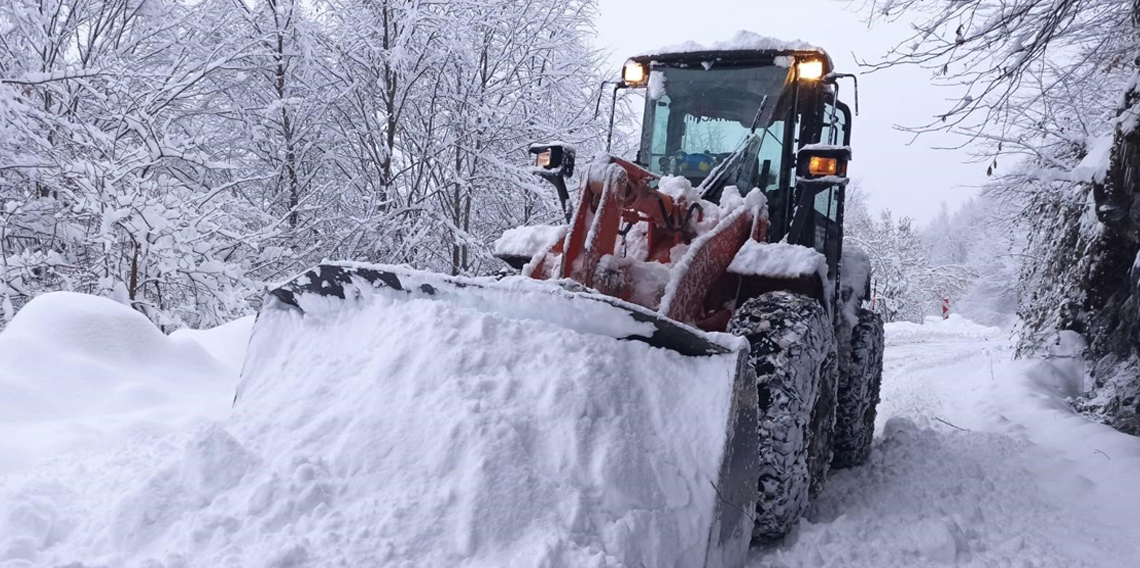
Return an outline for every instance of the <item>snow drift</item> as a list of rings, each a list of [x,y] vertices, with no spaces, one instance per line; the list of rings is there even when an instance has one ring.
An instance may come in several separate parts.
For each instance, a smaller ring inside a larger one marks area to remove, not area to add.
[[[365,290],[356,300],[307,299],[305,314],[289,309],[263,309],[254,327],[236,403],[225,418],[161,436],[143,437],[87,459],[67,459],[21,476],[0,477],[0,567],[67,565],[145,567],[447,566],[452,567],[705,566],[718,507],[716,488],[726,440],[738,354],[692,357],[604,335],[604,330],[630,327],[622,312],[589,312],[588,333],[549,321],[574,309],[561,294],[532,318],[521,304],[508,316],[467,305]],[[249,322],[170,339],[124,306],[97,298],[69,296],[57,318],[31,303],[2,337],[9,346],[30,329],[56,329],[67,337],[88,324],[71,307],[92,305],[91,334],[59,348],[71,356],[131,357],[114,368],[119,384],[154,362],[156,376],[185,363],[184,377],[228,376],[228,370],[187,336],[211,345],[223,358],[237,351]],[[227,410],[234,399],[232,380],[217,391],[202,381],[190,381],[200,396]],[[68,385],[44,385],[44,400],[67,392]],[[535,284],[538,293],[561,288]]]
[[[231,375],[197,343],[165,337],[144,315],[109,299],[68,292],[55,292],[36,297],[15,316],[0,337],[0,472],[29,466],[44,456],[106,444],[145,429],[157,433],[186,426],[201,416],[223,417],[233,396],[236,375]]]
[[[200,330],[190,329],[182,329],[176,330],[170,334],[171,338],[177,340],[189,340],[199,344],[227,369],[230,375],[236,378],[240,375],[242,365],[244,361],[246,350],[255,320],[255,316],[246,316],[211,329]]]
[[[951,313],[946,320],[938,316],[926,316],[921,324],[904,321],[887,323],[885,327],[890,343],[899,344],[918,342],[944,341],[950,339],[970,338],[981,339],[998,338],[1002,336],[1002,332],[1000,328],[981,325],[959,315]]]

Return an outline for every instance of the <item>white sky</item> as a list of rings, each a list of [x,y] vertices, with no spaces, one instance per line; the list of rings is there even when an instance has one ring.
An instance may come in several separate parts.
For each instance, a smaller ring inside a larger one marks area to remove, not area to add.
[[[598,45],[609,51],[615,77],[626,57],[689,40],[705,43],[728,39],[741,29],[783,39],[799,39],[824,48],[832,55],[838,71],[860,73],[860,115],[855,119],[852,142],[854,158],[849,172],[869,195],[872,209],[890,208],[897,216],[908,215],[925,222],[936,215],[943,201],[953,208],[977,193],[974,188],[985,180],[986,163],[964,163],[971,158],[966,151],[935,150],[931,147],[957,145],[961,139],[946,134],[924,135],[911,143],[913,135],[895,130],[895,125],[919,126],[953,106],[945,101],[955,93],[930,85],[930,71],[914,68],[899,68],[867,74],[855,64],[854,56],[873,62],[907,35],[903,25],[866,27],[863,14],[850,9],[844,1],[828,0],[599,0]],[[841,82],[841,97],[854,107],[850,81]]]

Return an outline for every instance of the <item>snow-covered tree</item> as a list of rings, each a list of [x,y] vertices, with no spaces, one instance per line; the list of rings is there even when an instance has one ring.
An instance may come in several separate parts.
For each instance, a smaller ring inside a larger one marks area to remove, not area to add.
[[[505,229],[537,219],[550,222],[557,219],[557,202],[550,191],[529,173],[529,163],[519,159],[532,142],[559,139],[583,148],[595,143],[605,134],[591,113],[599,75],[599,56],[588,44],[591,28],[583,17],[593,13],[592,2],[573,1],[551,5],[539,18],[529,3],[486,4],[481,2],[459,3],[458,19],[463,23],[449,47],[445,76],[453,78],[444,100],[448,115],[461,119],[449,122],[444,137],[448,146],[439,165],[446,186],[437,194],[443,215],[440,235],[450,253],[446,269],[453,273],[484,272],[499,263],[489,256],[489,246]]]
[[[266,281],[280,279],[325,257],[404,263],[456,273],[483,273],[496,269],[488,251],[495,236],[508,226],[558,217],[553,192],[526,173],[528,143],[557,138],[588,147],[602,132],[592,110],[599,77],[597,54],[588,47],[594,12],[593,0],[541,5],[504,0],[460,0],[444,3],[421,0],[14,0],[0,4],[0,304],[8,315],[37,293],[63,289],[115,296],[167,327],[211,325],[251,310]]]
[[[1023,233],[1015,223],[1016,210],[1012,211],[986,193],[968,201],[952,213],[944,204],[938,216],[925,227],[922,232],[927,262],[934,266],[942,266],[947,273],[958,277],[950,279],[954,284],[943,289],[943,297],[951,299],[951,311],[962,314],[979,323],[1004,326],[1010,325],[1018,309],[1018,276],[1022,265],[1024,242]]]
[[[867,252],[872,264],[872,287],[875,309],[883,315],[885,321],[905,321],[922,322],[925,316],[938,314],[943,298],[961,296],[971,285],[975,277],[975,272],[955,259],[933,257],[924,242],[924,232],[916,229],[914,220],[906,216],[896,220],[890,210],[880,211],[877,220],[868,210],[862,189],[856,184],[852,188],[845,211],[845,240]]]
[[[489,272],[498,266],[489,256],[490,244],[504,228],[538,219],[553,220],[558,210],[552,192],[526,172],[526,146],[541,139],[560,139],[585,145],[601,136],[600,121],[593,117],[593,94],[599,81],[598,56],[588,47],[594,10],[593,1],[577,1],[542,6],[515,2],[456,1],[443,4],[413,0],[362,1],[358,0],[324,0],[321,4],[329,32],[327,42],[336,61],[336,84],[342,94],[334,102],[345,157],[339,166],[350,179],[357,220],[334,255],[390,262],[402,262],[458,274]]]
[[[957,90],[956,102],[930,124],[915,130],[952,129],[968,137],[980,154],[992,157],[990,195],[1019,204],[1021,222],[1029,229],[1023,280],[1021,354],[1038,351],[1060,328],[1086,332],[1095,380],[1111,422],[1123,430],[1140,433],[1140,372],[1120,373],[1120,369],[1139,367],[1140,303],[1134,267],[1140,245],[1140,63],[1140,3],[1109,0],[869,0],[864,3],[872,20],[907,18],[913,23],[914,36],[887,55],[878,67],[913,63],[931,69],[936,82]]]
[[[215,79],[221,71],[241,65],[247,46],[226,32],[215,1],[188,4],[147,0],[15,0],[0,7],[0,18],[9,26],[0,45],[5,106],[26,129],[18,153],[0,156],[5,215],[0,290],[7,302],[21,303],[42,290],[65,289],[114,295],[166,325],[217,323],[244,308],[251,292],[240,250],[249,245],[248,227],[235,220],[223,197],[227,164],[216,160],[215,128],[220,119],[214,105],[222,87]]]

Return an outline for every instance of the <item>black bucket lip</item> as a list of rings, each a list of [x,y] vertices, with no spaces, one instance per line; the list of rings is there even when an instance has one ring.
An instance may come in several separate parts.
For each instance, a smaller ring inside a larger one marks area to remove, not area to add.
[[[504,280],[467,278],[442,275],[401,266],[372,264],[340,261],[336,262],[324,262],[305,271],[293,278],[270,288],[268,294],[279,303],[304,314],[300,301],[301,296],[311,294],[347,300],[354,299],[359,280],[364,280],[375,288],[383,288],[406,293],[411,297],[438,298],[443,288],[461,289],[468,288],[506,293],[523,290],[521,283],[525,279],[527,292],[547,292],[569,299],[598,302],[623,311],[635,322],[644,325],[645,333],[628,333],[616,335],[616,339],[639,341],[688,356],[712,356],[733,353],[743,348],[737,338],[723,334],[711,334],[665,317],[646,308],[594,292],[588,289],[572,290],[557,284],[541,287],[532,286],[536,281],[520,277]]]

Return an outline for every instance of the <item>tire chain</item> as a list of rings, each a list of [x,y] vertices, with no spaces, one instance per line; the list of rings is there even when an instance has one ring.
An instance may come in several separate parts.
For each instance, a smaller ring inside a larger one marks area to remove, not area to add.
[[[770,292],[747,301],[738,308],[728,327],[729,332],[746,338],[751,343],[750,363],[756,374],[759,399],[759,446],[760,469],[756,522],[753,534],[754,540],[765,542],[783,537],[796,523],[808,506],[810,497],[821,489],[831,456],[830,435],[835,415],[834,406],[838,381],[834,332],[828,312],[816,300],[787,292]]]
[[[870,454],[881,384],[884,341],[884,330],[881,316],[866,309],[860,309],[857,323],[852,330],[850,340],[850,355],[843,358],[845,363],[840,370],[839,393],[835,431],[835,454],[831,466],[838,469],[854,467],[863,464]]]

